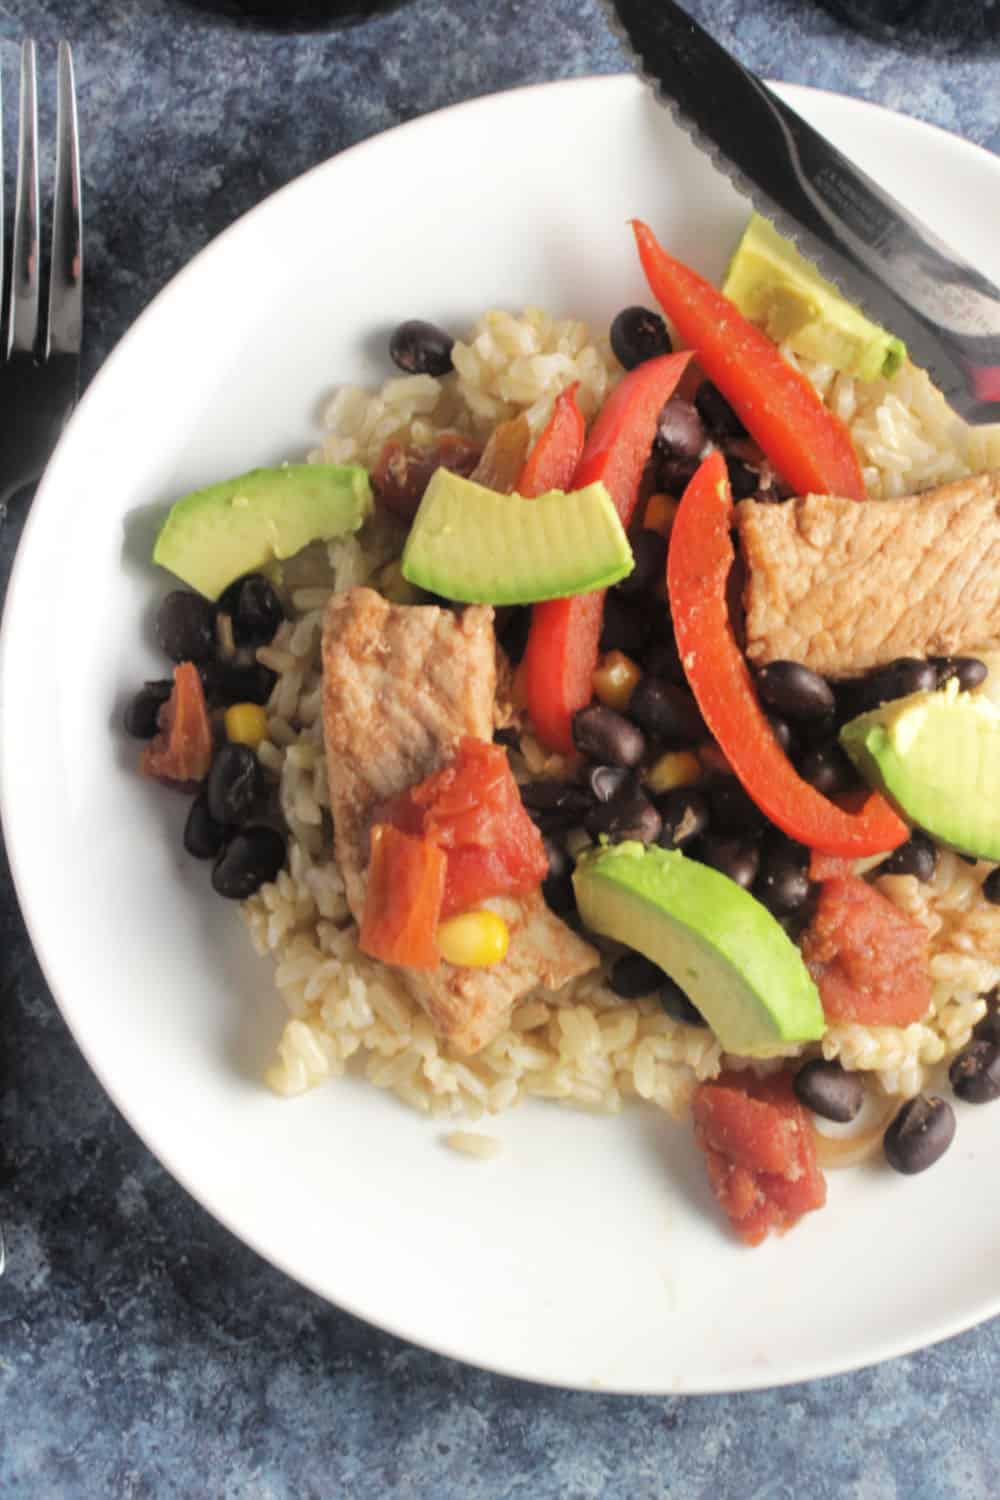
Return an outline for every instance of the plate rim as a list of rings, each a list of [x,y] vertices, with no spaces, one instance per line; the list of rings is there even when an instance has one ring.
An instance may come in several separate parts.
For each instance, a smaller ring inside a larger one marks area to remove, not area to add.
[[[482,94],[436,109],[368,137],[313,165],[254,204],[194,254],[159,290],[130,325],[95,372],[48,465],[25,520],[10,573],[0,628],[0,819],[14,891],[34,955],[63,1022],[108,1099],[161,1167],[218,1223],[266,1263],[327,1303],[398,1339],[475,1369],[549,1388],[647,1396],[729,1394],[776,1388],[855,1372],[930,1347],[974,1328],[1000,1314],[1000,1281],[993,1296],[969,1313],[952,1317],[942,1315],[917,1331],[882,1340],[879,1354],[864,1353],[855,1358],[802,1359],[777,1375],[766,1368],[742,1370],[735,1383],[724,1377],[658,1384],[557,1378],[498,1362],[413,1330],[398,1319],[385,1319],[356,1297],[333,1296],[311,1276],[286,1264],[282,1256],[262,1246],[256,1232],[234,1223],[236,1216],[204,1199],[190,1181],[187,1168],[150,1141],[105,1075],[103,1065],[79,1032],[72,999],[64,999],[54,983],[35,899],[19,872],[19,844],[8,807],[10,733],[7,729],[8,658],[13,652],[11,622],[19,611],[19,600],[30,565],[32,537],[57,497],[47,481],[53,462],[99,398],[107,371],[139,339],[164,302],[256,216],[270,212],[280,199],[348,157],[379,149],[385,141],[433,127],[444,118],[516,105],[518,96],[620,88],[644,95],[647,87],[631,72],[615,72],[543,81]],[[980,158],[984,168],[1000,175],[1000,157],[978,143],[918,117],[850,94],[799,84],[774,81],[773,85],[789,102],[819,100],[853,112],[904,123],[918,135],[927,131],[960,153]]]

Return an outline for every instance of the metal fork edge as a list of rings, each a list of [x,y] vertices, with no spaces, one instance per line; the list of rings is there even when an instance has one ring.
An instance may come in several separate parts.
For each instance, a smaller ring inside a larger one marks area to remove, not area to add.
[[[69,43],[63,40],[58,47],[56,158],[47,325],[43,359],[51,353],[79,354],[82,333],[82,227],[78,125],[72,56]],[[22,43],[17,171],[10,302],[6,352],[35,353],[38,341],[40,241],[36,44],[32,39]],[[2,286],[3,248],[0,236],[0,282]],[[0,184],[0,228],[3,223],[2,188]]]

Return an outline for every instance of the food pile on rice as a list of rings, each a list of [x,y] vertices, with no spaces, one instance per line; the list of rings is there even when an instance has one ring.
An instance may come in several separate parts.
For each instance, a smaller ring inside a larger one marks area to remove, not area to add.
[[[659,743],[653,732],[635,776],[601,763],[606,721],[597,723],[595,749],[581,720],[571,749],[552,747],[531,717],[518,667],[530,611],[499,610],[491,724],[474,732],[501,744],[550,859],[543,916],[567,934],[554,958],[549,932],[546,980],[506,989],[487,1019],[452,1021],[462,995],[364,952],[359,939],[370,813],[352,810],[349,762],[380,755],[378,731],[368,745],[350,717],[356,678],[337,683],[330,652],[350,655],[349,637],[402,641],[416,606],[439,634],[477,629],[479,605],[455,612],[408,583],[399,564],[407,532],[397,504],[426,453],[431,473],[435,455],[460,454],[467,475],[498,432],[520,421],[529,446],[547,429],[559,396],[570,388],[588,426],[626,374],[610,340],[583,324],[528,307],[520,316],[492,309],[447,350],[447,373],[399,373],[374,392],[345,387],[331,401],[313,463],[361,466],[373,475],[376,509],[357,534],[313,545],[281,566],[278,585],[285,616],[271,639],[253,650],[256,666],[275,674],[254,754],[274,786],[287,846],[282,868],[242,903],[254,948],[270,958],[288,1017],[267,1081],[278,1094],[294,1096],[350,1069],[425,1114],[475,1121],[535,1096],[607,1113],[644,1099],[679,1120],[695,1115],[719,1199],[749,1243],[763,1236],[747,1211],[732,1208],[739,1167],[719,1157],[718,1120],[699,1104],[701,1086],[716,1079],[749,1110],[781,1109],[801,1127],[790,1093],[788,1061],[835,1063],[860,1094],[842,1114],[822,1106],[823,1081],[796,1092],[822,1117],[847,1119],[865,1098],[869,1124],[844,1140],[818,1135],[820,1162],[855,1161],[874,1151],[905,1100],[922,1104],[911,1134],[941,1133],[936,1101],[922,1099],[936,1068],[977,1046],[1000,1048],[995,996],[1000,980],[1000,916],[993,864],[944,847],[918,830],[893,853],[823,865],[794,845],[789,883],[804,894],[770,904],[781,925],[808,955],[814,978],[831,966],[816,914],[816,892],[859,877],[898,913],[900,939],[920,952],[925,1004],[902,1025],[841,1010],[814,1041],[770,1045],[764,1057],[728,1053],[678,986],[641,955],[580,926],[568,873],[572,862],[610,837],[685,849],[767,901],[767,862],[776,832],[755,808],[732,807],[733,768],[697,713],[688,734]],[[743,551],[773,547],[783,514],[798,546],[811,521],[719,395],[693,380],[663,408],[631,537],[660,560],[660,580],[641,595],[626,582],[608,595],[593,709],[628,720],[630,692],[674,651],[661,575],[679,502],[707,449],[721,451],[734,485]],[[905,362],[891,377],[865,382],[782,347],[783,358],[802,372],[850,434],[869,501],[889,507],[926,492],[961,511],[980,496],[962,485],[1000,461],[995,434],[965,427],[921,372]],[[809,598],[768,600],[766,569],[755,567],[746,595],[746,653],[762,684],[769,664],[811,666],[806,652],[770,651],[769,631],[794,635]],[[932,688],[964,672],[960,687],[982,690],[990,653],[961,654],[994,642],[983,636],[915,653],[938,664],[912,685]],[[773,706],[767,711],[818,789],[841,793],[828,744]],[[486,1157],[497,1147],[488,1137],[458,1129],[448,1138],[457,1149]],[[481,904],[530,927],[539,914],[498,898]],[[618,773],[610,799],[573,790],[594,786],[598,771]],[[632,795],[632,821],[602,814],[617,793]],[[651,639],[639,617],[661,609],[668,625]],[[765,1227],[785,1227],[802,1210],[791,1200]],[[652,805],[655,826],[643,831],[635,799]],[[494,671],[492,611],[481,610]],[[899,667],[874,658],[861,673]],[[770,1169],[796,1183],[800,1167]]]

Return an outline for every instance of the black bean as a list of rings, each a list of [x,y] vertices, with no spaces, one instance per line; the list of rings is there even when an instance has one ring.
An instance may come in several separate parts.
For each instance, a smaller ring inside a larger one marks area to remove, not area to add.
[[[788,840],[782,841],[765,849],[753,893],[774,915],[787,915],[798,911],[810,897],[810,883],[808,873],[808,851]]]
[[[628,767],[636,766],[642,759],[646,748],[645,738],[640,729],[628,719],[606,706],[592,704],[574,714],[572,729],[574,742],[578,750],[590,759],[606,764]]]
[[[560,843],[550,836],[543,837],[543,845],[548,861],[548,873],[545,880],[559,879],[567,876],[571,870],[571,862],[566,851]]]
[[[857,777],[850,759],[834,739],[808,747],[797,762],[800,776],[828,798],[848,789],[856,783]]]
[[[956,1125],[954,1112],[948,1102],[938,1097],[919,1095],[904,1104],[886,1131],[883,1142],[884,1153],[890,1166],[900,1173],[911,1175],[924,1171],[938,1161],[952,1143]]]
[[[627,790],[608,802],[594,806],[583,821],[588,833],[595,838],[604,834],[614,843],[636,841],[646,844],[655,843],[662,832],[662,818],[652,801],[640,792]]]
[[[165,654],[175,662],[187,661],[200,662],[211,660],[216,650],[216,606],[200,595],[186,590],[174,590],[165,596],[158,609],[155,624],[156,637]]]
[[[698,848],[697,857],[703,862],[718,870],[744,889],[749,889],[753,884],[759,868],[760,852],[757,846],[742,840],[710,834],[703,838]]]
[[[877,866],[877,875],[912,875],[922,882],[927,882],[933,877],[939,857],[938,847],[928,835],[916,829],[909,839]]]
[[[520,745],[520,732],[513,726],[507,726],[494,730],[493,742],[508,749],[518,750]]]
[[[768,714],[768,720],[779,744],[785,754],[791,756],[795,748],[795,739],[791,729],[787,722],[775,715]]]
[[[657,995],[664,1012],[675,1020],[687,1025],[697,1027],[705,1027],[707,1023],[701,1013],[675,981],[668,976],[665,976]]]
[[[931,662],[915,658],[899,658],[885,666],[874,670],[866,675],[859,684],[861,707],[859,711],[869,711],[885,703],[917,692],[934,690],[937,685],[937,673]]]
[[[865,1089],[861,1078],[855,1073],[846,1071],[838,1062],[815,1057],[796,1072],[793,1083],[794,1092],[802,1104],[823,1118],[840,1123],[847,1123],[856,1118],[864,1102]]]
[[[948,680],[956,679],[962,691],[971,691],[980,686],[988,677],[988,669],[986,663],[976,657],[947,656],[929,658],[936,671],[938,686],[943,687]]]
[[[218,894],[229,899],[243,900],[258,890],[263,884],[274,880],[285,862],[285,840],[273,828],[255,825],[235,834],[219,856],[212,870],[212,886]]]
[[[641,664],[645,672],[652,677],[667,680],[679,686],[686,686],[686,679],[675,638],[671,637],[658,641],[648,647],[641,657]]]
[[[632,772],[622,766],[594,765],[588,768],[586,775],[586,784],[592,795],[599,803],[607,803],[619,794],[632,777]]]
[[[570,872],[563,874],[547,878],[542,885],[543,896],[550,909],[560,916],[568,916],[576,910],[575,895]]]
[[[704,422],[713,435],[720,438],[746,437],[747,433],[744,425],[722,393],[711,382],[705,381],[698,388],[695,398],[695,405]]]
[[[138,739],[151,739],[158,731],[158,717],[160,709],[170,696],[173,686],[172,680],[147,682],[127,704],[123,717],[124,726],[128,734]]]
[[[192,802],[185,825],[183,836],[184,847],[189,854],[200,859],[214,859],[220,852],[226,840],[226,828],[209,814],[206,795],[203,790]]]
[[[629,717],[653,738],[669,745],[684,745],[705,738],[708,732],[693,695],[685,689],[665,680],[644,675],[637,684],[629,701],[628,710]]]
[[[444,375],[452,369],[453,338],[443,330],[429,322],[419,319],[410,319],[399,324],[392,333],[389,346],[390,356],[397,367],[410,374]]]
[[[706,791],[711,808],[713,830],[723,834],[756,837],[763,833],[768,825],[767,817],[756,805],[737,779],[732,776],[717,776],[707,783]]]
[[[658,532],[644,527],[632,535],[631,542],[634,564],[632,572],[617,585],[618,593],[625,598],[636,599],[664,584],[667,552],[667,540]]]
[[[982,886],[982,894],[990,903],[1000,905],[1000,866],[997,866],[985,879]]]
[[[695,788],[675,788],[654,798],[663,823],[660,839],[661,846],[668,848],[684,848],[707,831],[710,819],[709,804],[704,794]]]
[[[677,457],[654,452],[654,467],[656,484],[660,491],[679,498],[690,482],[698,468],[698,460]]]
[[[497,617],[496,628],[497,638],[500,642],[509,660],[515,665],[519,664],[524,655],[531,626],[532,613],[529,608],[507,606],[505,615],[501,616],[502,607],[495,612]]]
[[[975,1104],[993,1102],[1000,1097],[1000,1044],[986,1040],[974,1040],[961,1050],[952,1063],[948,1074],[954,1093],[965,1102]]]
[[[703,421],[695,405],[675,395],[665,405],[660,413],[655,441],[658,449],[663,455],[679,458],[690,461],[698,458],[707,441],[707,435]]]
[[[600,650],[605,653],[618,650],[632,657],[638,656],[649,639],[651,632],[648,611],[636,608],[624,600],[616,590],[611,590],[606,596]]]
[[[239,646],[258,646],[270,643],[284,618],[284,611],[278,595],[268,580],[261,574],[248,574],[232,583],[219,598],[218,609],[231,617],[234,642]]]
[[[277,679],[277,673],[259,663],[244,666],[227,664],[219,662],[210,662],[198,667],[208,703],[213,706],[228,706],[235,703],[248,702],[263,705],[268,702]]]
[[[609,978],[610,989],[622,999],[633,1000],[657,992],[668,978],[661,968],[638,952],[629,952],[617,959],[612,967]]]
[[[262,788],[261,770],[256,755],[248,746],[239,744],[225,744],[216,753],[205,786],[206,803],[209,814],[218,823],[229,826],[238,825],[248,817]]]
[[[576,783],[562,780],[546,779],[523,783],[520,788],[522,802],[529,812],[542,814],[563,813],[571,820],[580,818],[591,805],[591,798],[586,789]]]
[[[761,700],[792,721],[813,721],[826,718],[833,712],[835,705],[834,694],[826,680],[810,669],[798,662],[779,660],[760,668],[756,674],[756,687]]]
[[[757,492],[760,477],[757,471],[742,460],[732,456],[728,456],[726,462],[732,496],[734,500],[748,499]]]
[[[663,318],[655,311],[639,306],[630,306],[620,311],[611,324],[610,333],[610,344],[616,357],[625,369],[630,370],[651,358],[671,352],[671,343]]]

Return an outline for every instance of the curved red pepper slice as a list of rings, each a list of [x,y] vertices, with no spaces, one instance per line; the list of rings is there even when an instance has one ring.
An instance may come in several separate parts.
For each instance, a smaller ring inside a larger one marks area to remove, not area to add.
[[[604,591],[599,591],[535,605],[524,660],[525,689],[530,716],[541,741],[548,747],[566,754],[573,750],[572,719],[575,712],[590,702],[603,619]],[[627,374],[604,404],[594,424],[571,482],[574,490],[599,481],[604,483],[626,529],[636,508],[643,472],[651,451],[661,409],[673,393],[692,356],[687,352],[650,359]]]
[[[651,290],[686,344],[692,347],[705,374],[724,395],[775,468],[797,494],[819,493],[863,500],[866,494],[858,458],[846,427],[824,405],[807,378],[788,363],[771,340],[740,313],[734,303],[702,277],[666,253],[646,225],[635,219],[632,224],[642,264]]]
[[[575,382],[557,397],[549,420],[526,459],[516,486],[516,492],[524,498],[536,498],[553,490],[569,490],[583,450],[585,438],[585,421],[575,398],[579,383]]]
[[[672,529],[667,569],[668,592],[679,653],[700,711],[745,790],[771,821],[796,841],[829,854],[857,857],[894,849],[909,836],[909,829],[880,794],[873,792],[856,813],[838,807],[800,777],[778,743],[757,698],[747,663],[738,645],[730,619],[726,590],[734,555],[731,537],[732,501],[724,457],[717,451],[705,459],[684,493]]]

